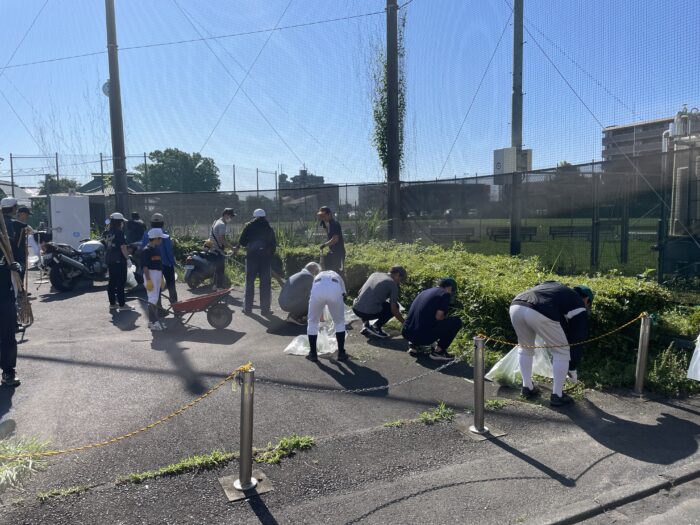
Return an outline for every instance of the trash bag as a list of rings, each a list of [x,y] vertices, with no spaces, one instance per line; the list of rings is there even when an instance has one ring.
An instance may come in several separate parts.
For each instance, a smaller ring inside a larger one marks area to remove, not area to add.
[[[135,268],[133,265],[127,269],[127,278],[125,284],[125,289],[128,290],[135,288],[138,285],[135,274]]]
[[[522,377],[520,373],[519,364],[518,347],[514,346],[511,351],[494,365],[489,372],[485,375],[485,379],[503,386],[520,386],[522,382]],[[546,348],[538,348],[534,350],[533,371],[533,375],[538,375],[544,377],[553,378],[552,357],[551,351]],[[541,338],[537,337],[535,341],[535,346],[544,346],[544,342]]]
[[[687,376],[689,379],[693,379],[700,382],[700,334],[696,340],[696,346],[692,357],[690,363]]]
[[[335,329],[333,320],[327,307],[324,307],[323,320],[319,323],[319,327],[317,343],[317,354],[321,355],[334,353],[338,350],[337,341],[335,335]],[[310,351],[310,347],[307,335],[298,335],[285,349],[284,354],[307,356]]]

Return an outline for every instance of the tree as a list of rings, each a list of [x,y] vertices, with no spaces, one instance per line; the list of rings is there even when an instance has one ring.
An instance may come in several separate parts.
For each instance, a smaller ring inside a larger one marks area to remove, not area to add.
[[[163,151],[159,150],[154,151],[149,154],[150,163],[146,166],[142,164],[136,167],[135,179],[142,184],[146,191],[169,191],[192,192],[218,191],[220,186],[219,170],[212,158],[203,157],[198,153],[189,154],[173,147]]]
[[[372,72],[374,88],[372,99],[374,123],[374,130],[372,140],[374,145],[377,150],[380,161],[386,173],[388,162],[387,128],[388,112],[387,86],[386,77],[387,59],[385,49],[376,46],[376,62]],[[404,39],[406,22],[406,16],[403,12],[399,18],[398,29],[398,47],[399,81],[398,106],[399,112],[398,118],[399,136],[399,163],[403,166],[404,158],[404,125],[406,109],[405,45]]]
[[[55,176],[47,176],[44,181],[41,182],[39,186],[39,195],[55,194],[60,193],[68,193],[72,190],[74,191],[82,185],[77,180],[70,178],[66,178],[64,177],[57,180]]]

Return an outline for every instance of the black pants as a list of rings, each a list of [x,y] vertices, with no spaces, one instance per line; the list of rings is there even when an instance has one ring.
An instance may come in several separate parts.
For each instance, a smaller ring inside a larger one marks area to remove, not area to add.
[[[390,305],[387,301],[382,304],[382,308],[381,312],[373,314],[368,314],[361,312],[354,308],[353,307],[353,311],[364,323],[368,322],[372,319],[378,319],[375,323],[376,327],[380,328],[390,320],[393,316]]]
[[[175,271],[173,266],[167,266],[163,265],[163,269],[162,270],[168,291],[169,300],[171,304],[178,301],[176,286]]]
[[[260,307],[262,312],[269,311],[271,306],[271,256],[263,254],[251,255],[246,256],[245,270],[246,274],[244,301],[244,310],[251,311],[254,299],[254,289],[256,276],[260,278]]]
[[[344,267],[345,254],[337,252],[329,251],[324,257],[324,270],[330,270],[342,275]]]
[[[17,345],[15,337],[15,332],[17,320],[17,316],[14,297],[10,295],[0,299],[0,367],[4,373],[13,373],[16,366],[17,354]]]
[[[214,277],[214,286],[218,288],[224,288],[225,259],[223,254],[217,254],[216,258],[212,261],[215,266]]]
[[[123,307],[125,303],[125,292],[124,290],[127,277],[127,266],[125,260],[118,263],[108,264],[109,277],[107,292],[110,305],[118,304]]]
[[[462,326],[461,318],[456,317],[448,317],[441,321],[437,321],[432,330],[424,333],[411,333],[403,332],[403,336],[412,343],[419,345],[429,345],[436,341],[441,349],[447,350]]]

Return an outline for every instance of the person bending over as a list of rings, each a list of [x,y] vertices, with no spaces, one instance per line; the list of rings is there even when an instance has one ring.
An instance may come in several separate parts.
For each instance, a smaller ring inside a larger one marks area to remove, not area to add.
[[[310,294],[308,309],[308,320],[307,331],[310,347],[310,352],[307,359],[313,362],[317,362],[317,340],[319,323],[325,306],[327,306],[334,323],[336,339],[338,344],[338,361],[346,361],[349,357],[344,348],[345,338],[345,305],[343,300],[346,293],[344,281],[336,272],[328,270],[319,273],[314,279]]]
[[[320,265],[315,262],[309,262],[301,271],[294,274],[283,284],[278,300],[280,308],[284,311],[288,313],[287,321],[301,326],[306,325],[306,318],[311,290],[315,276],[317,276],[321,270]]]
[[[400,312],[398,301],[400,283],[406,279],[407,274],[405,269],[400,266],[393,266],[388,273],[378,272],[373,273],[363,285],[353,305],[353,311],[364,323],[361,333],[366,336],[371,336],[388,339],[389,335],[381,328],[393,317],[403,324],[404,319]],[[376,319],[375,324],[370,324],[371,319]]]

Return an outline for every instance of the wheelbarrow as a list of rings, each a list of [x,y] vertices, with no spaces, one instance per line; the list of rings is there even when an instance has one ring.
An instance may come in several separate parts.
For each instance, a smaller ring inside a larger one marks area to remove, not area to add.
[[[176,318],[184,325],[188,324],[194,314],[198,312],[206,312],[209,324],[216,329],[222,330],[229,326],[232,320],[233,312],[223,301],[229,296],[231,289],[229,288],[171,304],[169,310],[171,310]],[[189,317],[185,318],[189,313]]]

